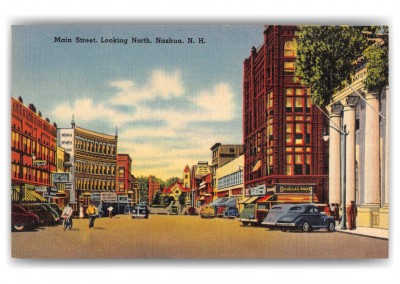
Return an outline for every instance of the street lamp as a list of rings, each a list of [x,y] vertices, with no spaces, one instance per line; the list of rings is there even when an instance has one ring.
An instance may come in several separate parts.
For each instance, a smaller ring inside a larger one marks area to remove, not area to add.
[[[346,137],[349,133],[346,129],[346,125],[343,125],[341,129],[339,129],[333,126],[328,126],[331,128],[339,132],[341,136],[341,143],[340,164],[341,188],[342,200],[342,223],[341,227],[342,231],[347,229],[346,222],[346,164],[345,160],[346,156]],[[326,128],[323,137],[323,138],[326,143],[329,139],[329,134]]]

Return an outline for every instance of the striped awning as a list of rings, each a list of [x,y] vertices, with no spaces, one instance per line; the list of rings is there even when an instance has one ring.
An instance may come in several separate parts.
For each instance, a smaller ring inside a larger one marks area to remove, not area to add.
[[[20,189],[19,187],[16,187],[12,188],[12,201],[15,202],[46,202],[46,199],[44,198],[33,190],[25,189],[23,193],[22,199],[21,201]]]
[[[252,170],[252,172],[254,172],[258,171],[261,167],[261,160],[258,160]]]

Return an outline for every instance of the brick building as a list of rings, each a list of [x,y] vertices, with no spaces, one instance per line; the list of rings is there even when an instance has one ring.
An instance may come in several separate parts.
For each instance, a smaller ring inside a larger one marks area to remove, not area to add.
[[[296,201],[310,201],[310,198],[301,199],[294,194],[307,195],[315,194],[314,201],[323,202],[328,201],[327,152],[327,146],[323,139],[325,117],[311,102],[309,87],[300,84],[299,80],[295,75],[297,47],[296,40],[296,26],[275,26],[269,25],[265,27],[263,44],[257,48],[253,47],[250,55],[244,62],[243,85],[243,131],[245,155],[244,167],[245,171],[244,179],[245,183],[246,196],[257,195],[263,196],[269,191],[274,191],[279,199],[285,197],[287,202]],[[293,194],[293,200],[287,195]]]

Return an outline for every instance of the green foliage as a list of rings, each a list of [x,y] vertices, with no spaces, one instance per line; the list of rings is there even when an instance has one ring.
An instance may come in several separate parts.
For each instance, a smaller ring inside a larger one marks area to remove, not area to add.
[[[167,188],[172,184],[173,184],[178,181],[179,181],[181,180],[177,177],[172,177],[168,179],[165,181],[165,187]]]
[[[187,194],[186,192],[182,192],[182,193],[179,197],[179,201],[180,205],[183,205],[181,206],[185,205],[185,201]]]
[[[329,104],[334,93],[342,88],[345,81],[350,81],[352,75],[354,74],[356,66],[354,62],[363,55],[363,51],[367,48],[368,44],[367,38],[363,33],[366,27],[356,26],[301,26],[298,32],[298,49],[296,75],[301,78],[301,83],[307,85],[311,88],[311,95],[314,103],[323,106]]]
[[[389,69],[388,56],[389,52],[388,35],[388,27],[383,27],[378,30],[379,34],[379,38],[376,34],[372,34],[375,36],[375,40],[374,44],[370,45],[364,52],[367,62],[367,71],[368,69],[367,77],[364,82],[365,87],[370,91],[380,92],[381,90],[389,84],[388,80],[389,76]]]

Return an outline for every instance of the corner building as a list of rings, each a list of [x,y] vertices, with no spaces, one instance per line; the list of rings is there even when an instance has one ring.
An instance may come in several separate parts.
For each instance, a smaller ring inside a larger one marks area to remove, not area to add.
[[[267,25],[264,31],[264,42],[260,47],[251,49],[251,54],[244,62],[243,87],[243,111],[244,165],[245,170],[244,183],[246,196],[262,196],[272,192],[276,193],[273,200],[277,202],[310,202],[313,194],[313,202],[328,202],[327,147],[323,140],[323,134],[325,119],[320,111],[312,104],[309,87],[300,84],[299,79],[295,76],[297,48],[296,34],[297,26],[277,26]]]

